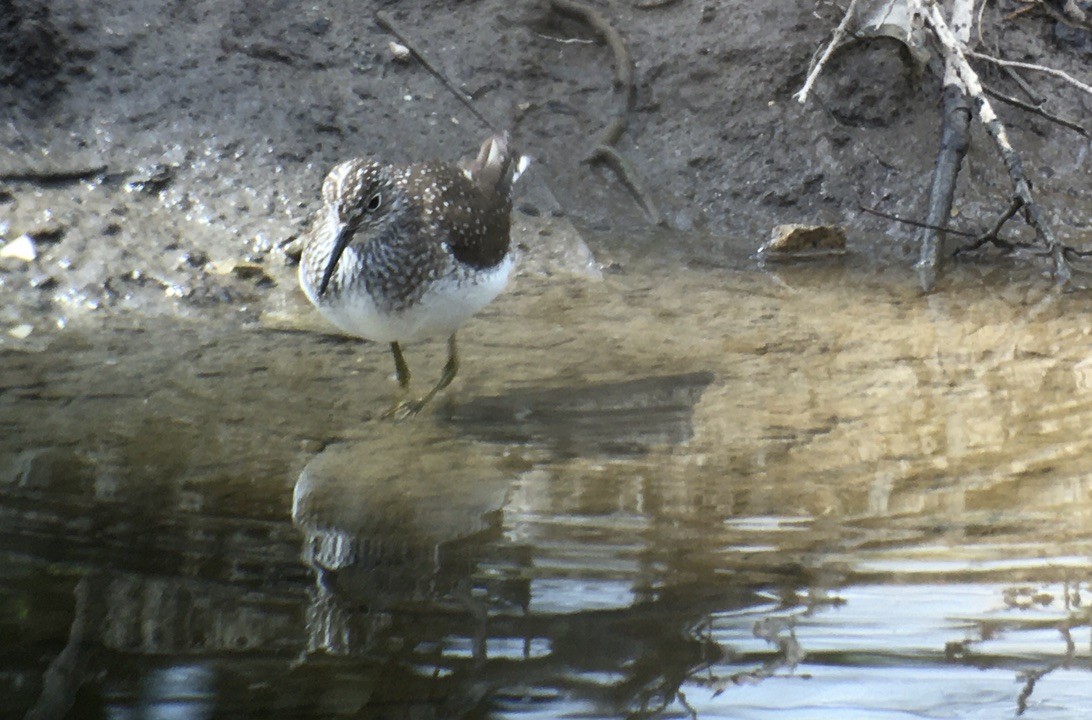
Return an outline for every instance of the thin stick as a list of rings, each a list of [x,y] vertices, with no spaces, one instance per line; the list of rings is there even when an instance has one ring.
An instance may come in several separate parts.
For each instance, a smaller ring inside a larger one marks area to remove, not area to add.
[[[1008,22],[1020,16],[1036,10],[1036,5],[1030,4],[1020,8],[1019,8],[1009,13],[1000,19],[1004,22]]]
[[[1013,68],[1001,66],[1001,69],[1020,89],[1028,98],[1032,103],[1039,104],[1045,102],[1045,98],[1034,90],[1027,81]]]
[[[985,42],[982,30],[983,18],[987,2],[984,1],[980,3],[977,15],[977,35],[979,44],[984,46]]]
[[[979,236],[974,233],[957,230],[906,218],[872,208],[859,204],[858,207],[861,211],[880,217],[916,227],[941,231],[970,238],[975,238]]]
[[[679,0],[643,0],[634,4],[635,9],[645,10],[662,9],[681,1]]]
[[[97,165],[96,166],[69,168],[56,168],[36,170],[32,169],[14,171],[0,174],[0,181],[9,182],[18,182],[39,183],[45,185],[56,185],[92,179],[106,173],[107,165]]]
[[[1040,116],[1050,121],[1075,131],[1085,137],[1089,137],[1089,132],[1083,127],[1077,123],[1052,114],[1035,105],[1024,102],[1016,98],[999,92],[988,86],[983,85],[983,90],[992,97],[1005,103]]]
[[[1011,248],[1012,244],[1000,239],[998,235],[1006,222],[1010,219],[1023,207],[1023,203],[1021,199],[1017,197],[1012,200],[1009,207],[996,222],[991,230],[977,238],[974,242],[967,246],[958,249],[952,254],[955,256],[965,252],[970,252],[976,250],[986,243],[990,242]]]
[[[393,35],[408,49],[410,53],[425,69],[435,77],[481,122],[491,131],[496,132],[496,126],[481,113],[473,104],[470,98],[460,90],[442,73],[431,64],[412,42],[394,23],[388,14],[382,11],[377,11],[374,16],[377,23],[385,30]]]
[[[1086,93],[1092,95],[1092,86],[1085,83],[1073,77],[1064,71],[1037,64],[1006,60],[973,51],[967,50],[965,54],[973,57],[991,62],[1004,67],[1026,69],[1046,73],[1064,80]]]
[[[846,12],[823,53],[812,68],[803,86],[794,96],[801,105],[805,103],[813,85],[835,48],[841,41],[846,34],[849,23],[854,16],[858,0],[851,0]]]

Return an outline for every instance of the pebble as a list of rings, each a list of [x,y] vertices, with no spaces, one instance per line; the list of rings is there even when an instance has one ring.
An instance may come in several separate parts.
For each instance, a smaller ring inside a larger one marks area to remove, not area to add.
[[[798,224],[785,224],[776,226],[771,233],[771,239],[759,249],[759,255],[770,259],[785,258],[798,258],[825,255],[838,255],[846,253],[846,236],[844,228],[837,226],[817,225],[813,226]]]
[[[24,234],[4,245],[0,250],[0,258],[14,258],[29,263],[37,258],[37,253],[35,245],[33,241],[28,235]]]
[[[408,47],[394,41],[390,41],[388,47],[394,60],[402,62],[405,62],[409,60],[411,56],[411,52]]]
[[[9,329],[8,334],[12,337],[19,340],[25,339],[33,332],[34,328],[31,324],[20,324]]]

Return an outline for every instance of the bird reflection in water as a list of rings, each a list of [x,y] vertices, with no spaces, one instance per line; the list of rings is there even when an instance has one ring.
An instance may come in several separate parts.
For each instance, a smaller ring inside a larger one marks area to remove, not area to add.
[[[711,378],[705,373],[578,388],[525,391],[461,403],[459,413],[436,425],[370,425],[364,440],[332,445],[311,460],[300,474],[293,497],[292,521],[303,534],[302,558],[316,578],[306,615],[308,642],[304,663],[344,658],[379,660],[384,682],[375,684],[369,705],[430,708],[429,717],[460,717],[473,708],[544,703],[626,708],[649,707],[674,700],[680,682],[697,667],[721,656],[717,644],[687,631],[707,610],[705,597],[693,607],[679,607],[679,600],[635,589],[658,585],[654,578],[618,578],[613,540],[605,537],[602,555],[581,551],[589,567],[552,568],[549,549],[520,536],[520,516],[541,511],[512,500],[529,477],[564,471],[565,459],[578,452],[594,457],[626,456],[690,439],[692,408]],[[751,592],[729,590],[731,606],[747,606],[757,601]],[[579,586],[585,588],[558,605],[562,595]],[[623,415],[641,419],[640,423],[615,423]],[[569,687],[576,677],[582,678],[578,692]],[[443,709],[426,699],[443,697]],[[628,547],[635,538],[618,539]]]

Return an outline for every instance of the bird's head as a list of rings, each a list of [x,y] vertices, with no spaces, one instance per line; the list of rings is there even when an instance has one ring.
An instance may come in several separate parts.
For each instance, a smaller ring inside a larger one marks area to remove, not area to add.
[[[378,163],[359,160],[351,160],[335,166],[327,175],[322,186],[322,195],[330,226],[334,228],[334,242],[319,284],[318,292],[320,296],[324,293],[344,251],[354,239],[367,238],[377,233],[392,217],[398,205],[397,189],[388,166]]]

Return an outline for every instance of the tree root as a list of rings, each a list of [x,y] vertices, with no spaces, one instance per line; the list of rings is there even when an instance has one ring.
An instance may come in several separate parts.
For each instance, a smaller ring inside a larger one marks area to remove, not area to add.
[[[605,162],[615,173],[653,224],[660,224],[662,219],[653,201],[645,189],[635,165],[618,150],[615,146],[628,127],[630,117],[636,106],[636,90],[634,62],[625,40],[605,16],[593,8],[576,0],[551,0],[550,7],[557,14],[577,21],[585,25],[608,45],[614,57],[615,89],[620,95],[620,100],[613,115],[596,137],[592,148],[585,158],[588,163]]]

